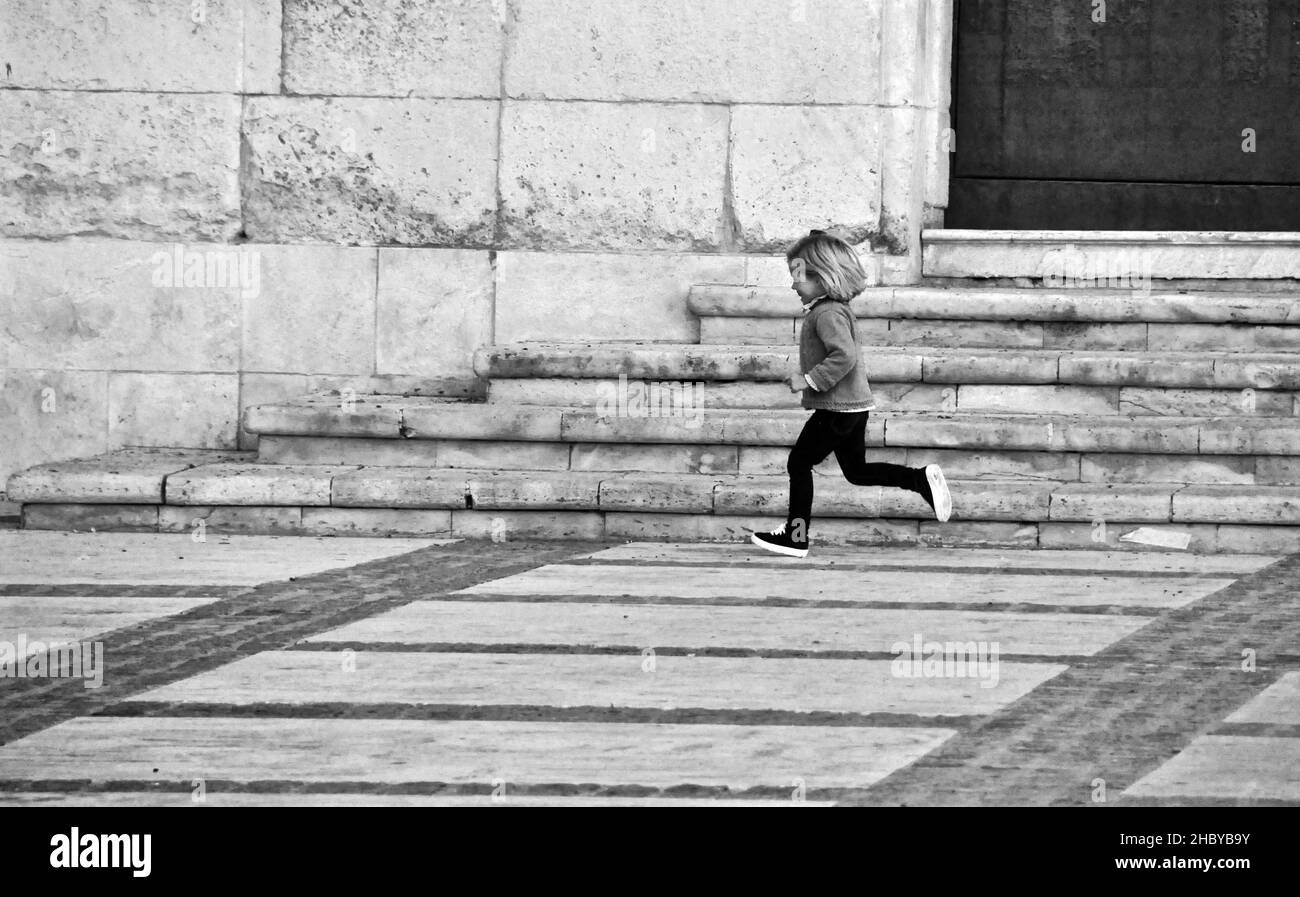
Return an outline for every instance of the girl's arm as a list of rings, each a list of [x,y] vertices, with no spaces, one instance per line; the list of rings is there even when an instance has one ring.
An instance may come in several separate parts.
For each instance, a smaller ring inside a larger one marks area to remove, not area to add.
[[[824,360],[806,373],[814,382],[820,391],[829,390],[853,369],[859,362],[859,349],[855,341],[846,316],[852,313],[847,307],[843,306],[817,318],[816,333],[823,343],[828,353]]]

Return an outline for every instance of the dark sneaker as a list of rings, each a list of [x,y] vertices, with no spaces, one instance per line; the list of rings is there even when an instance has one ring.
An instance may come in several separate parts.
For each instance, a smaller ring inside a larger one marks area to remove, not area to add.
[[[944,523],[949,520],[952,510],[951,496],[943,473],[938,464],[931,464],[922,469],[918,478],[918,492],[935,513],[937,520]]]
[[[786,532],[786,525],[782,524],[780,528],[770,533],[751,533],[751,541],[755,544],[773,552],[792,557],[803,558],[808,554],[809,546],[809,541],[794,542]]]

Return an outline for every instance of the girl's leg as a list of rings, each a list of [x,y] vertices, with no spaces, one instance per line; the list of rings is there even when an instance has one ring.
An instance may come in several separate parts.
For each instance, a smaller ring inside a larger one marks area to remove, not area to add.
[[[868,413],[862,413],[859,420],[854,422],[853,428],[835,448],[834,452],[843,474],[851,484],[863,486],[877,485],[900,488],[910,491],[919,492],[925,475],[923,469],[887,463],[868,463],[865,459],[865,435]]]
[[[807,539],[810,526],[810,517],[813,498],[813,468],[830,454],[843,437],[843,428],[830,412],[816,410],[806,423],[789,455],[787,464],[790,486],[789,512],[787,519],[787,531],[792,537],[801,536],[800,542]]]

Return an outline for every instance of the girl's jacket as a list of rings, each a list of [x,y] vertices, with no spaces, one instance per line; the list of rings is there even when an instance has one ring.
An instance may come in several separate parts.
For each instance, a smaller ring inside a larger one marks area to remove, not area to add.
[[[802,407],[806,409],[820,409],[843,412],[874,410],[876,407],[856,338],[855,316],[846,303],[823,297],[814,303],[806,313],[800,331],[800,370],[817,385],[817,389],[805,388],[802,393]]]

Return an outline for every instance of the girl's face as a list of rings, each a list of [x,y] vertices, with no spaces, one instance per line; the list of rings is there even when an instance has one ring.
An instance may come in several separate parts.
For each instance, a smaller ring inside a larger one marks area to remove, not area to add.
[[[816,274],[807,270],[805,260],[796,257],[787,261],[792,280],[792,288],[799,296],[802,302],[806,303],[825,295],[825,290]]]

